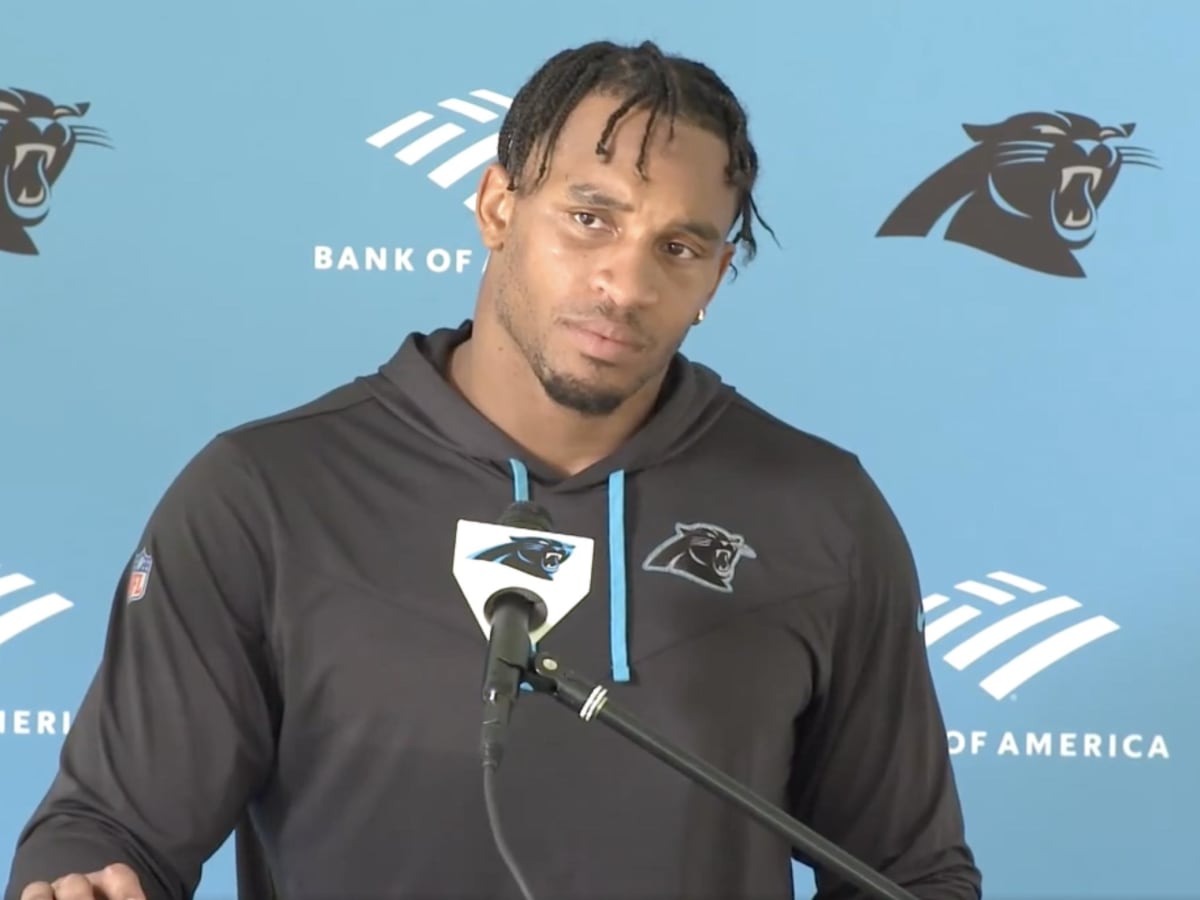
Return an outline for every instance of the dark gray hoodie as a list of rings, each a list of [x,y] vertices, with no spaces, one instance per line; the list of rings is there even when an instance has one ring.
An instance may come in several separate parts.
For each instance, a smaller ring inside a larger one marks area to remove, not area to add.
[[[485,639],[451,574],[457,520],[494,521],[512,500],[531,499],[549,511],[556,531],[595,538],[591,593],[541,643],[571,667],[608,685],[612,698],[665,737],[706,759],[925,899],[975,900],[981,882],[968,845],[920,627],[920,594],[909,547],[887,504],[854,455],[768,416],[704,368],[678,356],[654,417],[612,457],[565,479],[541,467],[462,399],[440,374],[452,346],[470,332],[464,326],[410,337],[386,365],[298,409],[220,434],[187,465],[155,509],[119,581],[100,667],[66,739],[59,773],[20,838],[5,899],[16,900],[24,884],[123,860],[139,872],[151,900],[189,898],[205,862],[247,815],[283,900],[508,899],[520,896],[495,849],[485,811],[478,746]],[[791,848],[739,812],[602,726],[585,724],[551,699],[523,693],[515,711],[499,781],[500,811],[511,845],[539,900],[792,898]],[[832,876],[817,872],[822,898],[859,896]]]

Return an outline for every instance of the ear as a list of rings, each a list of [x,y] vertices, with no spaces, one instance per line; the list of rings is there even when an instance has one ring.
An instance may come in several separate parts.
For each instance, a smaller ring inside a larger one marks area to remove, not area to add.
[[[508,190],[509,178],[508,174],[500,164],[494,162],[484,169],[477,191],[475,212],[477,224],[485,247],[490,251],[501,249],[512,218],[515,196],[514,192]]]
[[[973,142],[980,143],[989,140],[996,127],[995,125],[984,125],[968,123],[963,123],[962,128],[967,135]]]
[[[726,242],[720,252],[716,274],[705,299],[700,309],[706,311],[731,265],[736,249],[734,242]]]
[[[714,283],[710,297],[715,293],[717,288],[729,269],[732,263],[736,248],[734,242],[726,242],[721,251],[718,268],[717,276]]]

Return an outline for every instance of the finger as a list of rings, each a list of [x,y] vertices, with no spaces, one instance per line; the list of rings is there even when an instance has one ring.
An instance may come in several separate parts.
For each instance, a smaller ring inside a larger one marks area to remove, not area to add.
[[[19,900],[54,900],[54,890],[51,884],[47,882],[35,882],[27,885],[21,894]]]
[[[80,874],[72,874],[63,877],[53,882],[53,900],[96,900],[92,884],[88,877]]]
[[[101,889],[106,900],[146,900],[137,875],[131,868],[123,864],[116,863],[108,866],[104,869],[93,873],[89,877],[90,882]]]

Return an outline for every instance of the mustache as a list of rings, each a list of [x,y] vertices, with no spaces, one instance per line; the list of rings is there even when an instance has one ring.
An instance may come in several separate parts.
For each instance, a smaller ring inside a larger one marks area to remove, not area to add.
[[[623,311],[614,305],[594,304],[560,311],[557,317],[562,322],[574,325],[603,324],[614,326],[636,335],[643,341],[650,341],[649,334],[635,311]]]

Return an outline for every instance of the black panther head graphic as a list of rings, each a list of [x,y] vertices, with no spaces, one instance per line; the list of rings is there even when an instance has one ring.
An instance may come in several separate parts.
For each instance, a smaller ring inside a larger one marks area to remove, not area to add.
[[[1106,127],[1088,117],[1065,112],[1017,114],[993,125],[962,125],[975,145],[943,166],[916,187],[889,215],[876,236],[926,236],[947,211],[962,201],[949,223],[944,239],[966,245],[1029,269],[1057,276],[1083,277],[1084,271],[1072,253],[1087,246],[1096,234],[1098,210],[1126,164],[1158,168],[1149,149],[1118,143],[1132,136],[1134,123]]]
[[[653,550],[642,565],[645,571],[659,571],[677,575],[722,592],[731,592],[735,567],[741,558],[756,559],[756,553],[745,541],[743,536],[734,534],[718,526],[703,523],[691,524],[676,523],[674,535]]]
[[[43,221],[49,213],[53,186],[62,174],[78,145],[83,144],[111,147],[103,130],[89,126],[74,124],[69,120],[84,117],[91,105],[85,102],[72,105],[57,104],[47,97],[30,91],[0,88],[0,237],[0,251],[34,256],[39,252],[27,231]]]
[[[574,547],[559,540],[539,537],[524,537],[512,536],[510,541],[475,553],[471,558],[480,560],[497,562],[535,577],[551,580],[570,556]]]

